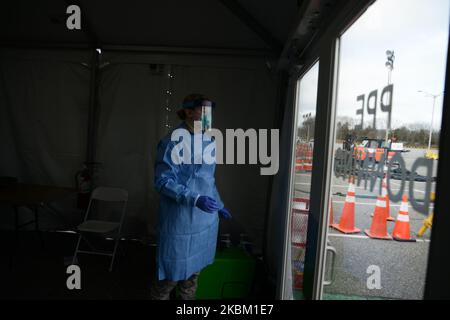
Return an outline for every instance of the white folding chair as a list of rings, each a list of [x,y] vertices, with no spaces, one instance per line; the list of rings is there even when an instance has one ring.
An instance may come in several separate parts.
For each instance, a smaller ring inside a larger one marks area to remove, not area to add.
[[[118,245],[121,235],[121,231],[126,209],[128,198],[128,192],[124,189],[105,187],[97,187],[92,193],[88,206],[84,220],[77,228],[79,236],[72,262],[72,264],[75,264],[77,260],[77,255],[80,253],[109,256],[112,257],[109,269],[110,272],[112,269]],[[119,222],[99,220],[94,220],[88,219],[94,199],[95,200],[110,202],[123,202],[120,218]],[[113,252],[97,250],[82,234],[93,234],[102,235],[111,234],[116,236]],[[82,238],[93,251],[85,250],[80,250],[80,245]]]

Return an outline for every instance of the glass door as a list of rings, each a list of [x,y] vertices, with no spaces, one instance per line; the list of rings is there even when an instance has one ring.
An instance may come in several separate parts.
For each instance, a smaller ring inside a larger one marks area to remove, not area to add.
[[[295,104],[297,118],[295,119],[294,144],[294,162],[291,183],[291,188],[289,224],[289,231],[287,271],[291,277],[290,286],[286,289],[290,291],[286,296],[296,299],[303,299],[303,281],[306,246],[309,206],[311,195],[311,176],[313,167],[314,134],[316,123],[315,119],[316,111],[318,82],[319,62],[315,62],[311,67],[297,82],[297,90]]]
[[[333,168],[331,177],[327,242],[334,252],[326,257],[322,288],[322,299],[422,299],[423,295],[433,217],[433,204],[438,158],[438,148],[443,102],[449,22],[449,1],[445,0],[378,0],[341,35],[338,41],[339,68],[335,85],[337,89],[333,144]],[[299,181],[298,187],[305,187],[306,181]]]

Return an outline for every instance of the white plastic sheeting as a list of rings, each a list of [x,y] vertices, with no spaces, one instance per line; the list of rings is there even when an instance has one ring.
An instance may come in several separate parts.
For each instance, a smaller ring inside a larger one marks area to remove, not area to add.
[[[90,61],[89,54],[82,52],[54,52],[15,50],[1,49],[0,55],[0,176],[16,176],[20,182],[71,187],[74,187],[74,177],[85,157],[88,113],[89,81],[90,70],[81,63]],[[9,207],[3,207],[0,222],[3,227],[12,227],[13,215]],[[73,201],[69,199],[65,212],[68,218],[78,220],[80,213],[71,209]],[[27,209],[20,208],[20,221],[29,220]]]
[[[184,96],[191,93],[203,93],[217,102],[217,108],[214,115],[214,126],[220,129],[224,132],[226,128],[272,128],[275,111],[275,82],[269,73],[263,61],[259,61],[225,58],[198,57],[194,56],[173,58],[156,55],[142,55],[106,54],[102,59],[110,64],[105,66],[101,73],[99,138],[98,143],[98,161],[103,162],[99,184],[125,187],[130,193],[130,203],[127,215],[128,230],[132,229],[139,233],[154,234],[157,214],[158,195],[153,191],[153,165],[155,160],[157,142],[166,132],[165,128],[167,111],[165,109],[168,65],[171,65],[173,78],[170,107],[172,111],[169,115],[169,125],[176,126],[179,122],[174,112],[179,106]],[[239,233],[248,233],[257,247],[261,246],[265,219],[269,178],[260,176],[258,165],[217,165],[216,182],[224,202],[235,218],[231,221],[222,223],[222,232],[230,232],[236,235],[237,242]],[[154,74],[149,67],[151,63],[164,64],[163,72],[159,75]]]
[[[96,146],[96,160],[102,163],[99,172],[97,185],[126,188],[130,194],[124,232],[134,236],[145,237],[154,233],[157,213],[158,196],[153,187],[153,169],[157,142],[165,134],[166,112],[165,108],[168,64],[172,65],[173,75],[171,106],[173,110],[169,116],[170,125],[178,124],[174,111],[185,95],[195,92],[207,95],[218,104],[214,117],[214,126],[220,129],[274,128],[277,111],[275,102],[276,82],[262,59],[251,58],[148,54],[117,54],[104,52],[99,77],[98,101],[99,107],[98,139]],[[73,186],[75,173],[85,159],[90,71],[80,63],[89,61],[89,54],[70,54],[66,52],[17,51],[2,55],[0,74],[0,129],[2,137],[0,147],[0,175],[15,175],[25,182],[66,186]],[[260,175],[260,165],[218,165],[216,176],[217,186],[226,205],[234,216],[233,220],[222,223],[222,232],[230,232],[234,234],[248,233],[257,248],[261,248],[270,177]],[[152,71],[149,64],[162,64],[163,71],[160,75]]]
[[[20,181],[67,186],[72,186],[75,172],[85,157],[85,149],[87,126],[89,86],[89,69],[80,63],[89,61],[89,57],[81,54],[75,54],[71,57],[57,56],[50,54],[46,57],[38,57],[31,59],[28,51],[21,57],[21,51],[2,53],[0,60],[0,132],[1,137],[0,152],[0,169],[2,175],[11,174],[18,177]]]

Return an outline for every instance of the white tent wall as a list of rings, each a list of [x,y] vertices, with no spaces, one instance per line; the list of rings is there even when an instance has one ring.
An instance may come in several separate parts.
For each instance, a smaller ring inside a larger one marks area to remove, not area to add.
[[[260,57],[216,56],[206,55],[102,52],[100,61],[101,67],[98,73],[98,122],[95,161],[101,162],[96,185],[120,187],[129,190],[129,201],[124,230],[126,236],[143,238],[155,235],[159,197],[153,187],[153,169],[158,141],[166,134],[166,116],[171,126],[179,124],[175,111],[186,94],[197,92],[207,95],[217,103],[213,124],[225,134],[225,129],[275,129],[277,116],[276,95],[277,79],[267,67],[267,61]],[[2,50],[0,98],[0,128],[2,136],[0,166],[0,175],[17,176],[22,182],[73,187],[75,173],[86,159],[86,151],[90,85],[90,68],[83,64],[90,64],[91,53],[74,51]],[[235,219],[221,222],[221,232],[232,233],[236,242],[240,233],[247,233],[253,241],[256,251],[261,251],[263,240],[267,201],[271,176],[260,176],[260,165],[217,165],[216,182],[222,198]],[[69,222],[79,221],[84,214],[75,208],[75,197],[57,205]],[[166,105],[169,64],[173,74],[170,104],[171,112],[167,114]],[[43,214],[42,228],[56,228],[61,221],[53,221],[55,216]],[[152,64],[162,65],[163,72],[157,74],[150,69]],[[2,224],[12,227],[13,213],[3,220]]]
[[[226,129],[268,129],[273,128],[276,111],[276,103],[275,99],[276,87],[275,81],[267,71],[262,61],[260,66],[254,69],[241,67],[203,66],[180,67],[180,74],[183,82],[180,87],[182,95],[189,92],[202,92],[218,103],[213,119],[214,125],[225,135]],[[216,182],[218,189],[225,204],[233,214],[234,220],[221,222],[221,233],[232,233],[233,240],[237,242],[239,233],[247,233],[254,242],[255,249],[260,250],[262,246],[264,226],[267,212],[266,208],[269,188],[270,176],[260,176],[260,165],[217,165]],[[224,150],[224,160],[226,157],[226,150]]]
[[[224,133],[226,129],[273,128],[276,117],[276,80],[267,68],[265,61],[259,58],[251,58],[145,54],[107,53],[102,54],[103,67],[100,75],[101,83],[99,91],[100,119],[98,137],[97,160],[103,164],[99,176],[99,184],[124,188],[129,191],[130,198],[125,225],[125,233],[132,235],[142,236],[155,234],[159,195],[153,189],[153,167],[156,156],[156,147],[158,142],[166,133],[166,115],[169,116],[169,124],[173,127],[179,123],[175,113],[185,95],[195,92],[204,94],[218,103],[212,124]],[[260,165],[217,165],[216,182],[223,201],[233,214],[234,220],[221,222],[221,232],[233,233],[236,242],[240,233],[247,233],[254,242],[256,251],[261,249],[262,244],[270,177],[260,175]],[[169,64],[173,74],[170,104],[171,112],[167,114],[166,104]],[[159,75],[152,74],[150,64],[162,64],[164,71]]]
[[[148,226],[155,226],[155,207],[157,203],[156,195],[153,189],[153,166],[156,148],[159,138],[164,132],[165,117],[164,96],[164,86],[165,78],[161,75],[153,75],[148,64],[114,64],[103,68],[100,74],[99,103],[100,116],[98,129],[97,156],[96,160],[100,162],[97,185],[124,188],[129,192],[129,199],[125,221],[124,231],[128,236],[141,237],[148,234]]]
[[[98,75],[98,118],[94,160],[101,163],[96,185],[119,187],[129,191],[129,201],[124,226],[124,236],[153,242],[156,234],[159,196],[153,186],[153,169],[158,141],[167,133],[166,120],[172,127],[180,123],[175,112],[186,94],[202,92],[217,103],[212,124],[224,133],[226,129],[266,129],[277,128],[280,115],[277,87],[280,80],[268,67],[267,59],[255,56],[250,57],[151,53],[121,53],[102,50]],[[86,65],[91,64],[92,52],[62,50],[22,50],[2,49],[0,64],[0,176],[17,176],[21,182],[73,187],[75,174],[86,159],[91,71]],[[221,220],[220,233],[231,233],[233,242],[238,243],[240,233],[247,233],[253,243],[255,253],[261,253],[266,246],[265,258],[272,280],[280,274],[279,263],[282,259],[282,248],[285,222],[289,151],[291,128],[293,87],[291,83],[280,135],[280,167],[277,176],[261,176],[260,165],[217,164],[216,169],[216,183],[223,201],[234,217],[231,221]],[[65,220],[73,225],[82,220],[84,212],[76,209],[76,197],[72,197],[54,204]],[[62,228],[61,220],[53,214],[42,213],[40,222],[42,230]],[[13,215],[11,208],[3,207],[0,219],[0,229],[13,228]],[[166,110],[169,69],[173,77],[169,105],[171,113]],[[28,221],[32,212],[20,209],[21,222]],[[154,73],[154,65],[160,65],[162,73]]]
[[[89,80],[90,70],[82,64],[90,61],[90,53],[79,51],[52,51],[3,49],[0,52],[0,176],[16,176],[20,182],[38,184],[74,187],[74,177],[85,157],[88,112]],[[4,206],[0,220],[0,226],[8,228],[12,227],[13,216],[11,208]],[[67,208],[63,211],[75,219],[79,218],[79,212],[69,210],[75,206],[73,198],[58,204]],[[27,210],[20,208],[20,221],[29,220]],[[55,224],[44,214],[41,224],[49,226]]]

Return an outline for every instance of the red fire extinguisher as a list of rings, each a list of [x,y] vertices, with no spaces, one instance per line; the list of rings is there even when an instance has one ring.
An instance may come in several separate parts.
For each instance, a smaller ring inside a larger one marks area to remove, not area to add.
[[[87,209],[92,189],[92,177],[89,169],[87,163],[84,163],[82,169],[78,171],[75,176],[77,192],[77,209]]]

